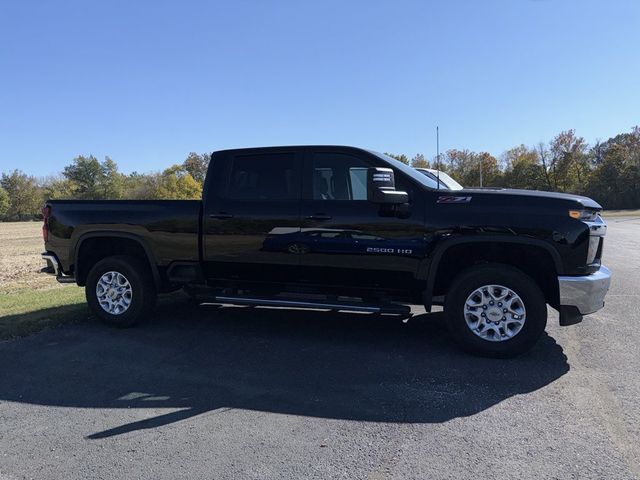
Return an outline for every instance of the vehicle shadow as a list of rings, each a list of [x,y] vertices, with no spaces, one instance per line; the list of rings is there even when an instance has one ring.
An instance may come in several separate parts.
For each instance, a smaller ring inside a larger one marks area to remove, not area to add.
[[[99,439],[142,429],[151,429],[216,410],[230,408],[359,421],[394,422],[442,422],[458,417],[474,415],[510,397],[540,389],[570,371],[563,349],[546,333],[532,352],[512,360],[498,360],[473,357],[460,352],[451,344],[440,314],[421,315],[404,324],[395,317],[240,307],[197,307],[183,300],[163,303],[149,324],[129,330],[110,329],[93,321],[48,331],[22,339],[0,343],[0,400],[55,406],[91,408],[177,408],[174,412],[88,434],[86,438]]]

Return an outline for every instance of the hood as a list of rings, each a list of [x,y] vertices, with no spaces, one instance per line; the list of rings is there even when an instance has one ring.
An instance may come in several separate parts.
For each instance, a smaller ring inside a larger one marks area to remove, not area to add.
[[[494,196],[514,197],[523,200],[527,200],[524,197],[549,201],[555,200],[574,203],[577,208],[602,209],[601,205],[590,198],[574,194],[553,192],[533,190],[498,188],[465,188],[465,189],[454,192],[455,195],[467,194],[471,195],[480,194],[483,196]],[[504,198],[505,202],[508,199]]]

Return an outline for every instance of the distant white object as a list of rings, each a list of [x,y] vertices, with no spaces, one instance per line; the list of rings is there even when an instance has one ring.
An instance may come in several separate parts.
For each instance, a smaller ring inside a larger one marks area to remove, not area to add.
[[[441,170],[438,175],[438,170],[425,168],[416,168],[416,170],[420,172],[433,182],[432,188],[437,189],[438,187],[438,177],[439,175],[440,189],[457,190],[462,190],[464,187],[461,185],[450,176]]]

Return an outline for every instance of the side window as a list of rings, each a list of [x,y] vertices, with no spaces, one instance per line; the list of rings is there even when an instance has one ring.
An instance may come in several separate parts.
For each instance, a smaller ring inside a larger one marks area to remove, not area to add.
[[[300,186],[295,154],[291,153],[277,154],[243,155],[236,156],[232,161],[226,192],[226,197],[230,199],[262,201],[277,200],[290,200],[299,198]]]
[[[363,167],[350,167],[349,170],[349,174],[351,186],[352,198],[354,200],[367,200],[367,168]]]
[[[314,200],[367,200],[367,166],[360,158],[350,155],[335,153],[318,153],[313,156],[311,181]]]

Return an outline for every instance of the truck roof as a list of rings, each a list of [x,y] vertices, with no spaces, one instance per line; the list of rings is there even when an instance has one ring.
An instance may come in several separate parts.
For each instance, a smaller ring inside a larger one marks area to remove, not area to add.
[[[367,153],[372,153],[367,149],[353,146],[343,145],[334,145],[312,144],[310,145],[289,145],[273,146],[253,147],[249,147],[226,149],[214,151],[213,154],[233,152],[242,153],[247,153],[275,151],[291,150],[295,151],[312,148],[314,149],[341,150],[346,150],[357,151]]]

